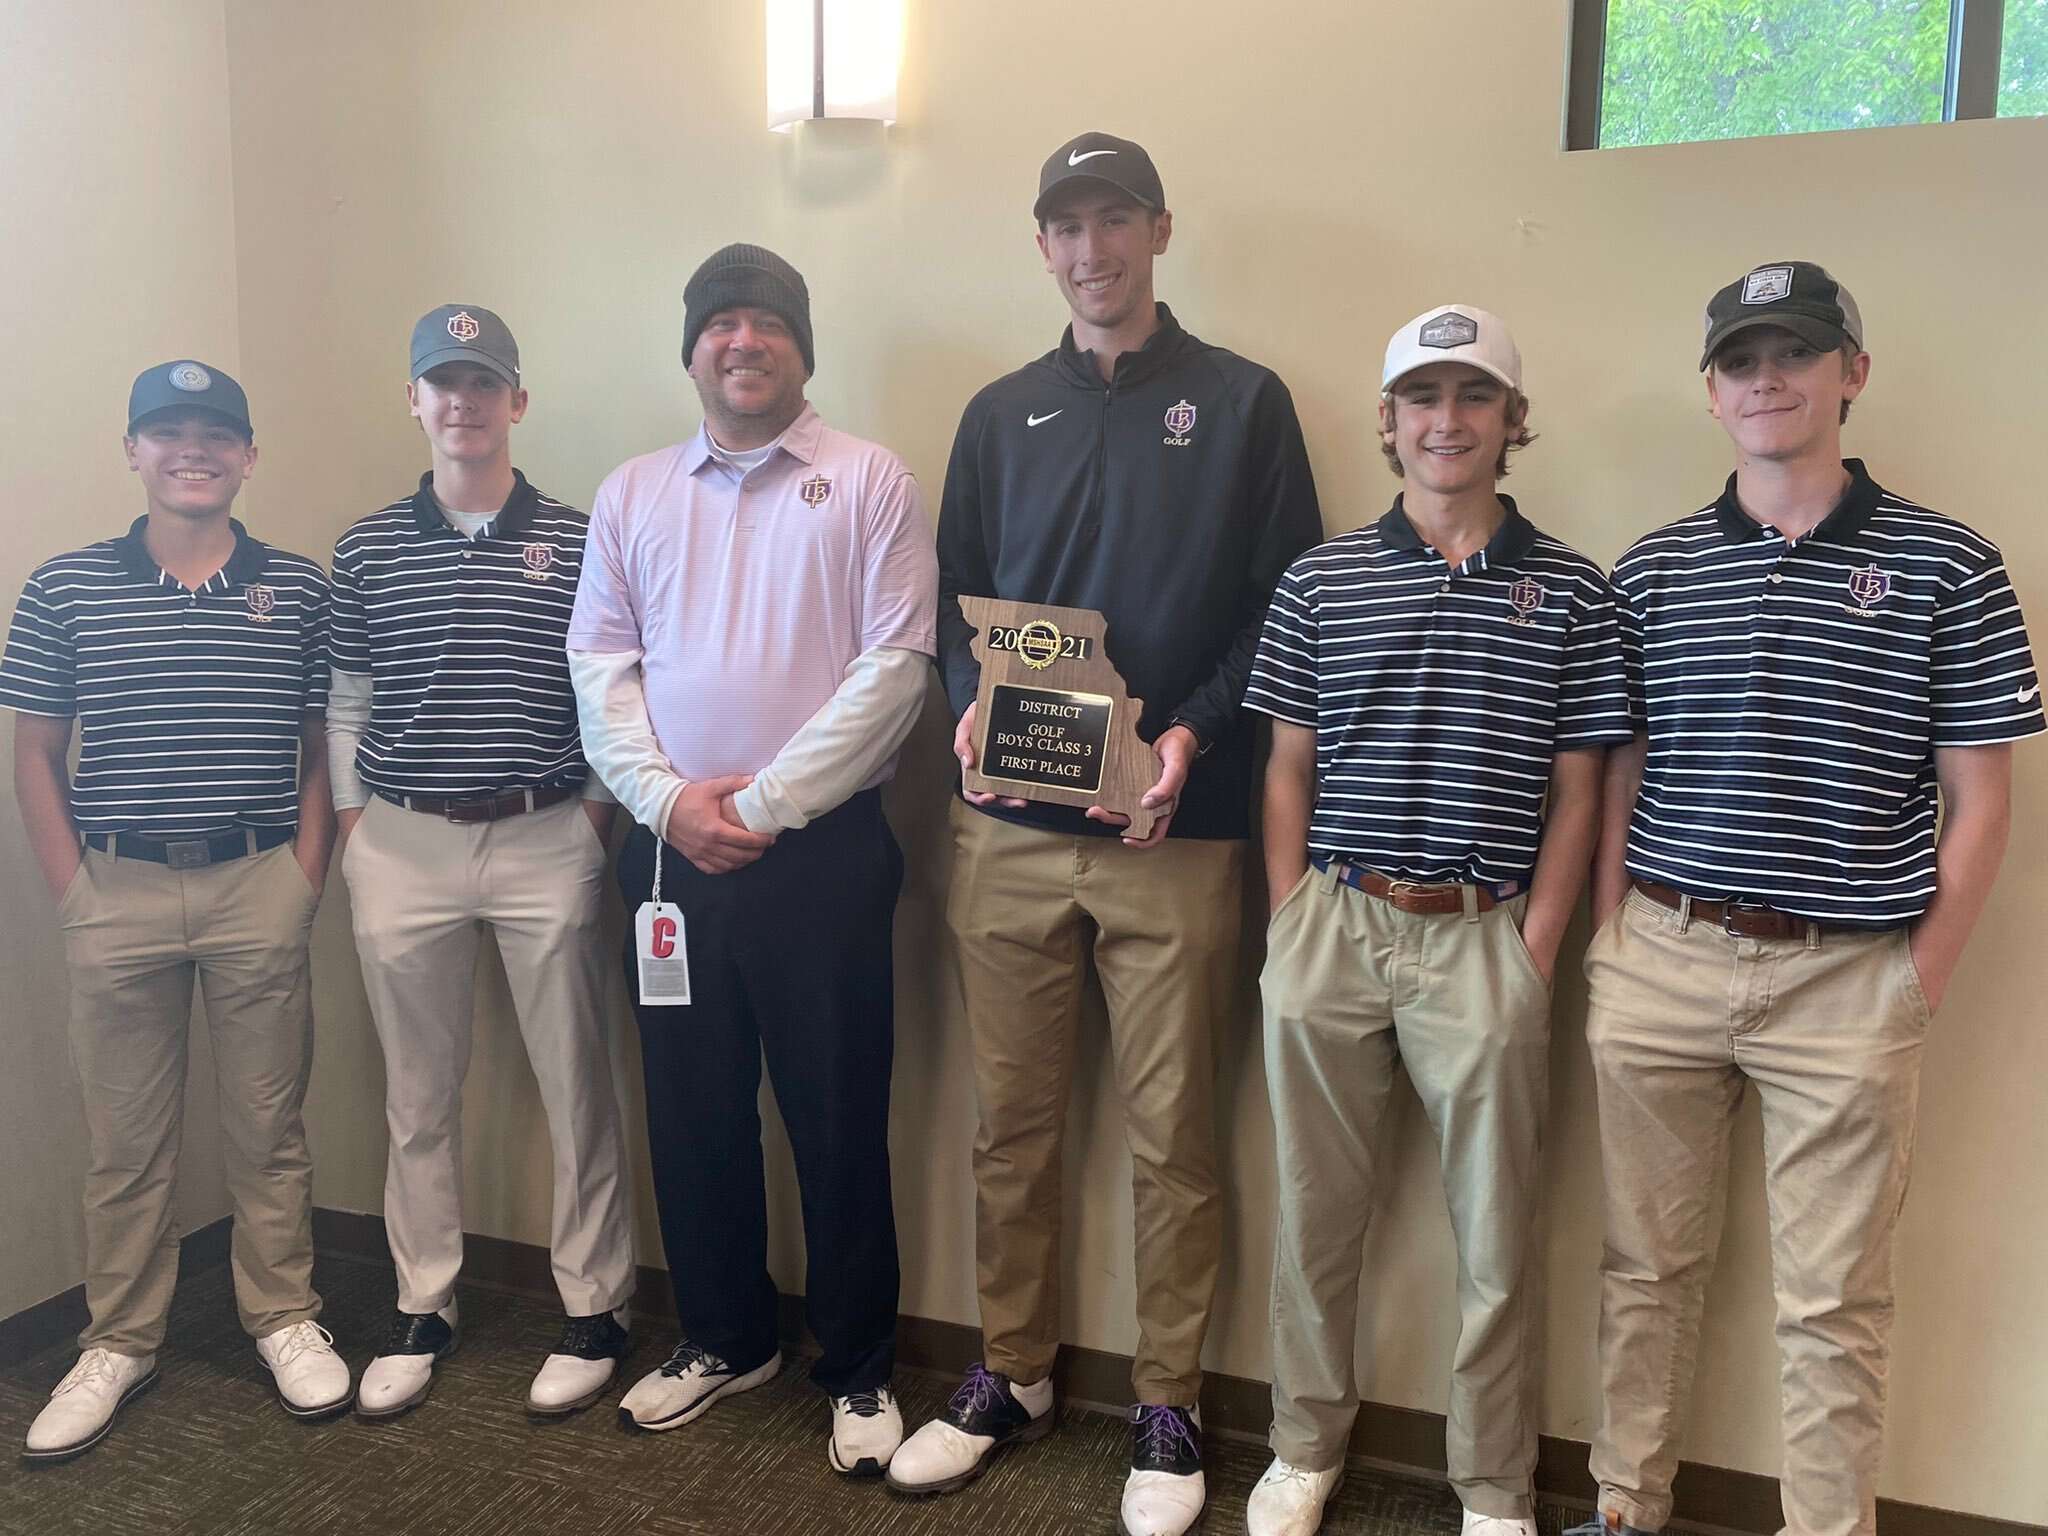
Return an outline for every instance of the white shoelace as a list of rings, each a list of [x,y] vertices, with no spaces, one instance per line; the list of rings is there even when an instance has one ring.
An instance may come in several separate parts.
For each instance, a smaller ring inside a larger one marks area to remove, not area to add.
[[[292,1365],[300,1356],[310,1352],[331,1352],[334,1337],[323,1327],[310,1321],[304,1321],[290,1326],[279,1335],[276,1347],[276,1366],[281,1369]]]
[[[102,1382],[111,1382],[117,1371],[114,1352],[101,1348],[93,1348],[85,1351],[71,1370],[52,1392],[53,1398],[78,1387],[93,1385]]]
[[[1310,1470],[1277,1460],[1260,1481],[1275,1487],[1287,1483],[1294,1483],[1306,1487],[1311,1486],[1315,1474]]]

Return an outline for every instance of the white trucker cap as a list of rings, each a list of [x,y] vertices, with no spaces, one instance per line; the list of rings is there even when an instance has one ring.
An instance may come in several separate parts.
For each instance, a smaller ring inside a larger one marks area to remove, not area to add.
[[[1498,316],[1472,305],[1440,305],[1410,320],[1388,341],[1383,372],[1382,393],[1389,393],[1402,376],[1434,362],[1452,361],[1476,367],[1515,391],[1522,389],[1522,367],[1519,351],[1505,323]]]

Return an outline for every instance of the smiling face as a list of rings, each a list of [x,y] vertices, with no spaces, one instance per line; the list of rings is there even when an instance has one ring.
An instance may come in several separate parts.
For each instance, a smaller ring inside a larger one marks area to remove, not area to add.
[[[698,335],[687,366],[718,441],[728,448],[742,449],[771,441],[802,412],[807,374],[800,342],[781,315],[761,307],[736,307],[714,313]]]
[[[1397,460],[1406,485],[1449,498],[1492,487],[1503,470],[1505,449],[1510,440],[1519,440],[1526,421],[1526,402],[1489,374],[1468,364],[1447,361],[1418,368],[1401,377],[1380,404],[1381,443]]]
[[[433,367],[406,387],[411,414],[420,422],[437,462],[482,466],[509,456],[509,432],[523,416],[528,402],[527,391],[513,386],[492,368],[469,362],[452,362]]]
[[[1099,190],[1080,189],[1048,209],[1037,236],[1039,249],[1069,306],[1077,331],[1113,332],[1133,320],[1150,318],[1154,303],[1153,260],[1167,249],[1171,234],[1171,213],[1146,209],[1119,190],[1098,184]]]
[[[200,407],[173,407],[147,415],[123,441],[129,468],[140,476],[152,511],[197,521],[224,514],[255,467],[256,447],[239,426],[217,413]]]
[[[1705,376],[1710,410],[1746,459],[1787,462],[1810,456],[1838,458],[1845,408],[1868,383],[1869,354],[1824,350],[1778,326],[1757,326],[1735,334],[1717,351]]]

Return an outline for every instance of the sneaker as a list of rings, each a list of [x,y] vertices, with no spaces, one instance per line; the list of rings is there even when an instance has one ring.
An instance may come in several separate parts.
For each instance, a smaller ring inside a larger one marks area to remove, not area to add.
[[[1513,1518],[1484,1516],[1468,1508],[1463,1511],[1462,1536],[1538,1536],[1536,1521],[1530,1517]]]
[[[941,1415],[924,1425],[900,1447],[887,1468],[887,1486],[895,1492],[913,1495],[953,1492],[980,1475],[995,1452],[1008,1444],[1035,1441],[1053,1429],[1054,1419],[1050,1377],[1029,1387],[1015,1387],[1008,1377],[975,1364]]]
[[[277,1396],[287,1413],[299,1419],[317,1419],[346,1411],[354,1399],[354,1384],[348,1366],[333,1348],[333,1335],[320,1325],[307,1319],[256,1340],[256,1349],[264,1365],[271,1371]]]
[[[1312,1471],[1276,1458],[1255,1486],[1246,1505],[1246,1536],[1313,1536],[1321,1527],[1325,1507],[1343,1481],[1344,1471],[1342,1465],[1323,1471]]]
[[[422,1314],[396,1312],[383,1351],[364,1369],[356,1401],[357,1416],[368,1419],[383,1419],[403,1414],[423,1402],[429,1391],[435,1365],[457,1351],[460,1337],[456,1304],[452,1301],[437,1312]]]
[[[1121,1501],[1120,1536],[1182,1536],[1202,1513],[1206,1496],[1202,1459],[1199,1408],[1138,1404],[1129,1413],[1132,1435],[1131,1469]]]
[[[892,1392],[885,1387],[873,1392],[857,1392],[832,1398],[832,1431],[829,1442],[829,1461],[834,1471],[845,1475],[878,1476],[885,1470],[903,1440],[902,1415]]]
[[[588,1406],[605,1392],[619,1363],[630,1351],[629,1312],[624,1308],[588,1316],[567,1316],[555,1351],[547,1356],[531,1385],[526,1406],[531,1414],[549,1417],[567,1415]]]
[[[53,1462],[83,1454],[105,1436],[121,1406],[157,1381],[156,1355],[132,1356],[97,1347],[87,1349],[52,1391],[49,1402],[36,1417],[25,1436],[23,1456],[30,1461]]]
[[[1586,1522],[1566,1529],[1561,1536],[1661,1536],[1660,1532],[1646,1531],[1618,1519],[1611,1525],[1600,1511],[1596,1510]]]
[[[684,1338],[664,1364],[641,1378],[624,1396],[620,1405],[621,1420],[627,1427],[647,1431],[663,1431],[677,1428],[703,1415],[719,1398],[751,1390],[772,1380],[781,1370],[782,1358],[779,1350],[759,1367],[737,1374],[728,1363]]]

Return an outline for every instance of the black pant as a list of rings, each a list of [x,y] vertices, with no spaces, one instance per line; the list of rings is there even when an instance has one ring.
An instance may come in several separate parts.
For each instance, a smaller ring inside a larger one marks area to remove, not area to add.
[[[879,792],[870,789],[798,831],[784,832],[758,861],[730,874],[704,875],[671,847],[663,856],[663,897],[683,911],[692,1000],[687,1007],[642,1006],[630,937],[626,963],[642,1042],[650,1151],[661,1227],[683,1334],[742,1372],[764,1363],[778,1349],[777,1290],[766,1266],[767,1225],[758,1095],[763,1054],[794,1153],[807,1251],[807,1319],[823,1350],[812,1379],[833,1396],[881,1387],[893,1369],[899,1274],[887,1144],[893,1040],[892,918],[902,879],[902,856],[882,813]],[[619,878],[629,914],[650,896],[655,838],[637,827],[619,857]]]

